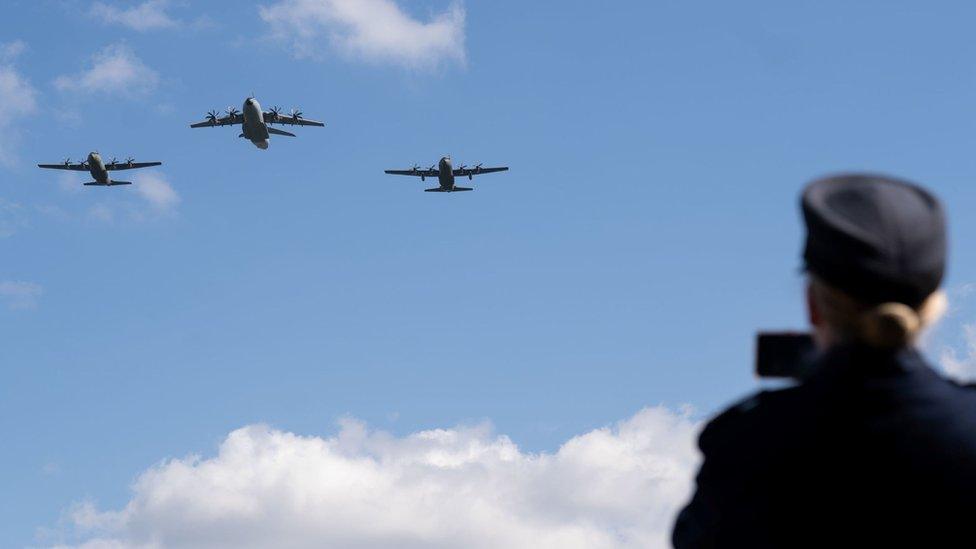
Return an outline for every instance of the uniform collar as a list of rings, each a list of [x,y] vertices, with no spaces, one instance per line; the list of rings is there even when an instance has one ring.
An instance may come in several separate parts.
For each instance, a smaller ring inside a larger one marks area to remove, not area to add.
[[[861,344],[841,344],[833,347],[822,353],[811,365],[809,379],[822,378],[856,377],[860,378],[871,377],[885,377],[930,369],[917,349],[911,347],[894,350],[881,350]]]

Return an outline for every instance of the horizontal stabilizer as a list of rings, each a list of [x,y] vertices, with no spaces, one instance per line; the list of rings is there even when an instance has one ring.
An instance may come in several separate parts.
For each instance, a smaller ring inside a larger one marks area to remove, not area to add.
[[[436,187],[438,188],[425,189],[425,192],[449,192],[472,191],[474,188],[459,187],[455,187],[452,189],[445,189],[440,187]]]
[[[296,137],[296,135],[288,132],[271,127],[266,128],[268,129],[269,134],[285,136],[294,137]]]
[[[107,183],[93,182],[85,183],[84,186],[109,186],[126,185],[130,185],[133,183],[125,181],[120,181],[112,180],[111,182]]]

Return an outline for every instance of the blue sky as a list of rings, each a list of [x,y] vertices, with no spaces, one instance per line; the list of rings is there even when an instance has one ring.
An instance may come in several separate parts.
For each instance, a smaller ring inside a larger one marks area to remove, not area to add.
[[[804,182],[828,172],[866,168],[924,181],[944,199],[951,216],[952,260],[948,285],[963,304],[976,269],[964,240],[976,227],[968,212],[976,196],[974,7],[965,2],[740,2],[736,3],[517,1],[369,0],[375,8],[401,10],[383,28],[371,13],[315,20],[315,7],[344,1],[154,2],[127,20],[122,2],[14,1],[5,12],[0,151],[0,431],[6,441],[0,454],[0,538],[16,546],[57,543],[66,511],[82,500],[119,510],[130,500],[132,480],[163,459],[213,454],[229,432],[257,422],[304,436],[333,436],[338,418],[353,417],[396,438],[431,429],[489,422],[527,453],[553,452],[572,437],[630,417],[646,406],[693,407],[701,418],[758,385],[751,375],[752,334],[761,328],[802,328],[797,195]],[[299,107],[326,128],[300,128],[298,139],[273,138],[269,151],[258,151],[229,128],[189,130],[209,109],[240,105],[251,92],[266,106]],[[33,164],[80,158],[95,148],[104,155],[163,161],[130,188],[81,188],[87,176],[37,170]],[[430,195],[417,180],[384,176],[383,169],[433,163],[447,153],[458,162],[510,165],[510,172],[475,179],[473,193]],[[960,304],[935,340],[959,345],[966,318]],[[302,30],[309,39],[299,45],[281,35]]]

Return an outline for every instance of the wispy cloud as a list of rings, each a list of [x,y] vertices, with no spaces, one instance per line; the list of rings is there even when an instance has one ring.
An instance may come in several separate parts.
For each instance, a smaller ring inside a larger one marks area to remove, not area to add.
[[[158,213],[172,213],[180,202],[181,198],[168,181],[161,175],[157,173],[145,173],[137,175],[133,179],[133,183],[140,196]]]
[[[31,309],[36,307],[37,300],[43,293],[42,287],[34,283],[18,281],[0,281],[0,300],[6,302],[8,308],[16,310]]]
[[[454,2],[443,12],[423,21],[411,17],[393,0],[282,0],[259,8],[260,17],[271,27],[272,36],[290,45],[297,57],[317,57],[330,48],[349,58],[399,65],[410,68],[431,68],[447,63],[465,64],[465,12],[460,3]]]
[[[121,511],[100,511],[91,503],[79,504],[68,512],[68,519],[79,532],[81,546],[94,547],[321,547],[616,548],[665,546],[675,511],[690,494],[692,474],[698,459],[692,443],[699,426],[686,415],[651,407],[614,426],[595,430],[567,441],[556,453],[529,454],[487,426],[429,430],[401,437],[373,431],[355,420],[342,421],[339,433],[331,438],[305,437],[256,424],[230,433],[215,457],[172,459],[143,473],[134,484],[134,496]]]
[[[0,163],[8,165],[12,164],[15,156],[14,149],[19,139],[19,133],[15,124],[21,119],[33,114],[37,109],[37,93],[35,89],[16,67],[15,63],[19,57],[27,48],[26,44],[20,41],[0,44]]]
[[[88,211],[88,217],[93,220],[105,223],[110,223],[114,221],[116,217],[115,208],[105,202],[98,202],[91,206]]]
[[[27,48],[26,43],[20,40],[2,44],[0,44],[0,62],[9,63],[13,61],[23,53]]]
[[[106,192],[106,197],[89,207],[86,214],[87,219],[101,223],[130,222],[144,222],[157,220],[175,215],[182,198],[163,174],[145,172],[126,177],[134,183],[131,187],[95,188],[90,192]],[[71,185],[76,188],[80,184],[75,182]],[[137,197],[142,200],[135,200],[133,196]]]
[[[26,215],[24,209],[20,204],[0,198],[0,238],[6,238],[11,236],[26,225]]]
[[[127,45],[121,43],[108,46],[92,56],[89,67],[77,74],[60,76],[53,83],[58,90],[66,92],[70,91],[92,94],[97,93],[130,96],[148,93],[155,89],[159,82],[159,75],[144,63]]]
[[[91,6],[90,15],[94,18],[102,22],[122,25],[137,31],[144,31],[175,27],[180,23],[169,15],[170,2],[166,0],[148,0],[135,6],[123,7],[102,2],[96,2]]]

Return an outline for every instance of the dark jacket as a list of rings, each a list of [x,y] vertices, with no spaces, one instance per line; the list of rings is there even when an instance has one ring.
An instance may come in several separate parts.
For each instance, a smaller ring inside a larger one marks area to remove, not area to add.
[[[934,372],[915,350],[886,353],[849,346],[828,352],[820,359],[814,375],[801,385],[782,390],[763,391],[726,411],[706,425],[698,441],[704,456],[694,497],[678,517],[672,536],[676,549],[718,547],[873,547],[896,546],[933,547],[976,547],[976,391],[944,379]]]

